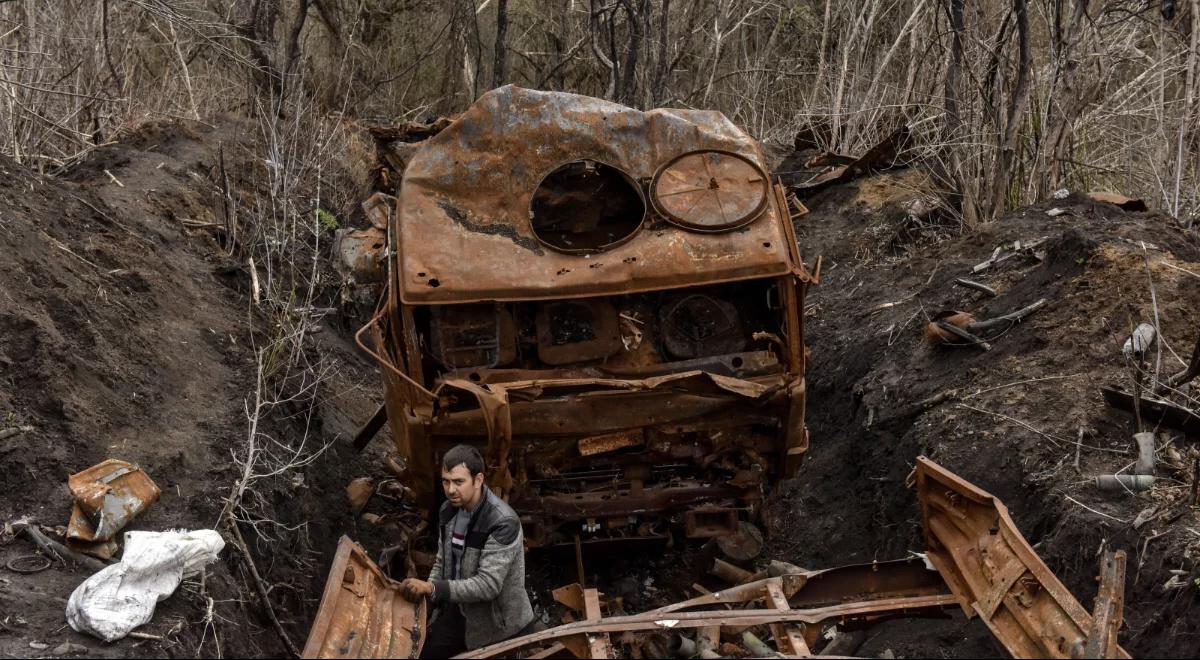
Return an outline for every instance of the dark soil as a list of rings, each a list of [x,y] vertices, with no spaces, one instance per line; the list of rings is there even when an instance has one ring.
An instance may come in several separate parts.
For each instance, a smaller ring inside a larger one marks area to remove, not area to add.
[[[247,438],[246,399],[251,396],[256,372],[254,342],[261,342],[270,326],[249,300],[247,265],[228,257],[213,228],[198,225],[221,223],[217,149],[221,144],[232,172],[254,169],[253,127],[230,121],[218,126],[150,124],[95,154],[61,179],[41,178],[4,159],[0,167],[0,428],[28,425],[36,430],[0,441],[0,514],[6,522],[28,517],[48,526],[66,525],[71,505],[66,476],[111,457],[138,463],[160,487],[163,496],[128,529],[213,528],[238,473],[231,459]],[[347,438],[373,413],[380,397],[376,372],[331,328],[312,337],[310,350],[333,356],[338,366],[322,388],[313,417],[285,410],[263,422],[265,432],[286,442],[309,432],[312,443],[332,442],[328,451],[299,474],[261,486],[263,514],[293,528],[277,543],[267,543],[250,528],[243,528],[291,639],[303,645],[337,539],[345,532],[382,547],[378,531],[357,529],[342,490],[350,479],[370,473],[385,441],[378,441],[365,456],[354,451]],[[91,656],[274,656],[286,653],[244,575],[240,553],[228,544],[219,562],[158,606],[154,619],[140,631],[164,637],[163,642],[129,638],[109,645],[71,631],[64,623],[65,600],[87,572],[57,566],[31,576],[0,569],[0,656],[17,657],[47,653],[65,641],[86,646]],[[0,538],[0,564],[35,550],[27,540]],[[234,178],[235,195],[254,195],[252,179]],[[211,597],[213,625],[204,625]]]
[[[1158,481],[1152,491],[1134,495],[1100,493],[1092,477],[1126,468],[1133,462],[1133,416],[1107,408],[1098,388],[1103,385],[1128,385],[1133,377],[1120,349],[1133,324],[1154,319],[1146,263],[1153,279],[1164,343],[1186,361],[1200,331],[1200,279],[1169,266],[1200,272],[1200,239],[1160,212],[1131,213],[1077,194],[1014,211],[999,221],[965,234],[908,212],[924,194],[920,172],[901,170],[827,190],[805,201],[813,212],[796,221],[800,247],[810,265],[822,255],[821,283],[809,291],[806,332],[814,355],[809,367],[809,425],[813,445],[799,477],[781,487],[773,503],[770,554],[810,568],[902,557],[923,547],[918,508],[904,481],[918,455],[926,455],[1003,500],[1027,539],[1087,609],[1091,607],[1100,552],[1106,547],[1129,552],[1124,626],[1119,640],[1135,656],[1195,657],[1200,650],[1195,559],[1200,549],[1200,508],[1189,506],[1196,438],[1168,428],[1159,429]],[[991,342],[994,349],[934,346],[921,337],[925,324],[940,310],[964,310],[981,320],[1016,310],[1045,297],[1047,306]],[[972,266],[987,260],[998,245],[1047,237],[1043,258],[1019,257],[972,275]],[[893,625],[895,652],[931,656],[945,652],[944,639]],[[983,282],[1000,292],[996,298],[952,284],[960,276]],[[1179,372],[1184,366],[1164,347],[1162,373]],[[973,655],[1005,655],[999,647],[982,642],[967,649]],[[924,410],[914,404],[950,391],[955,395]],[[1084,429],[1078,472],[1075,468],[1075,438]],[[965,636],[983,640],[978,622],[963,629]],[[1138,529],[1129,524],[1141,514],[1149,520]],[[1046,214],[1052,207],[1067,211],[1055,217]],[[1178,570],[1176,587],[1163,588]]]

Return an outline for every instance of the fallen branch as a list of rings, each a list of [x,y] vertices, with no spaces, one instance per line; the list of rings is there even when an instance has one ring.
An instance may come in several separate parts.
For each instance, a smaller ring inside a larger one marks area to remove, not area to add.
[[[96,558],[77,553],[42,533],[33,522],[25,521],[17,525],[26,535],[36,545],[50,558],[63,563],[68,559],[95,572],[106,568],[108,564]]]
[[[234,544],[241,553],[253,580],[259,596],[277,634],[289,652],[294,657],[300,657],[300,653],[283,628],[268,597],[268,591],[264,582],[259,574],[256,566],[238,526],[236,520],[231,519],[228,526],[232,531]]]
[[[989,351],[993,348],[989,343],[971,332],[958,327],[958,326],[940,321],[936,321],[935,325],[944,332],[951,334],[965,341],[970,345],[976,345],[985,351]]]
[[[994,297],[999,295],[995,289],[984,284],[963,278],[958,278],[954,280],[954,284],[982,292]]]
[[[1012,325],[1020,322],[1037,311],[1046,304],[1046,299],[1041,299],[1026,307],[1004,315],[982,321],[973,322],[967,325],[966,331],[975,334],[982,334],[1005,324]]]
[[[900,421],[915,417],[932,407],[958,397],[958,389],[949,389],[902,408],[888,415],[882,417],[878,420],[879,424],[885,426]]]
[[[1196,343],[1191,356],[1189,364],[1184,371],[1168,378],[1165,384],[1159,387],[1160,395],[1169,389],[1178,387],[1193,380],[1200,375],[1200,335],[1198,335]]]
[[[1012,245],[1014,251],[1001,254],[1004,246],[1000,246],[995,249],[989,259],[976,265],[972,269],[972,273],[978,273],[991,267],[999,264],[1021,254],[1025,254],[1049,240],[1049,237],[1042,237],[1023,245],[1020,241],[1015,241]]]

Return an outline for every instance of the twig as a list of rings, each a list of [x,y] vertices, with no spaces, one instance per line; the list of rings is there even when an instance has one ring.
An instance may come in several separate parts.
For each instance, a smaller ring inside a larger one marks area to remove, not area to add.
[[[963,278],[958,278],[954,280],[955,284],[982,292],[994,297],[999,295],[995,289],[984,284]]]
[[[1156,333],[1161,339],[1162,333],[1159,318],[1159,310],[1157,302],[1156,290],[1150,268],[1149,256],[1144,241],[1141,245],[1143,250],[1144,262],[1149,284],[1152,301],[1154,317],[1154,324]],[[1156,349],[1156,360],[1154,378],[1155,383],[1160,382],[1162,350],[1161,341],[1155,343]]]
[[[260,288],[258,275],[253,257],[250,257],[248,261],[252,286],[252,299],[255,304],[260,303]]]
[[[120,180],[107,169],[103,169],[104,173],[111,179],[113,183],[117,184],[119,187],[123,188],[126,186]]]
[[[124,231],[140,241],[151,247],[155,247],[154,243],[140,234],[114,219],[97,207],[80,197],[75,195],[70,195],[75,199],[90,208],[106,220]]]
[[[1200,458],[1194,459],[1192,483],[1191,496],[1191,502],[1193,506],[1197,505],[1200,501]]]
[[[1081,473],[1080,460],[1081,454],[1082,442],[1084,435],[1084,428],[1081,426],[1078,431],[1078,435],[1074,460],[1074,468],[1077,474]]]
[[[915,298],[917,294],[913,292],[913,294],[892,302],[884,303],[872,307],[869,311],[870,315],[876,313],[885,309],[900,305]]]
[[[1062,440],[1042,431],[1023,421],[1008,416],[1003,414],[990,411],[959,402],[958,406],[981,413],[1000,418],[1018,425],[1046,438],[1056,445],[1061,447]]]
[[[126,636],[138,639],[158,641],[163,641],[165,637],[136,631],[131,631]]]
[[[970,332],[977,334],[981,334],[1006,323],[1011,324],[1019,323],[1028,316],[1033,314],[1046,304],[1046,299],[1041,299],[1026,307],[1004,315],[983,321],[973,322],[968,325],[966,329]]]
[[[984,389],[964,396],[964,399],[978,396],[985,393],[1018,385],[1045,381],[1071,378],[1083,375],[1079,373],[1066,375],[1050,376],[1016,381],[993,387]]]
[[[1179,267],[1172,264],[1165,260],[1160,261],[1161,264],[1170,268],[1187,274],[1200,279],[1200,275],[1190,270]]]
[[[62,544],[51,539],[36,528],[36,524],[32,522],[24,522],[22,528],[25,534],[45,553],[52,558],[64,563],[68,559],[93,571],[99,571],[110,565],[95,558],[86,556],[71,550]]]
[[[1079,506],[1091,512],[1096,514],[1123,524],[1129,524],[1130,521],[1120,519],[1087,506],[1068,495],[1064,494],[1064,497]]]
[[[34,431],[34,427],[30,426],[18,426],[0,430],[0,440],[4,440],[16,435],[24,433],[28,433]]]
[[[98,265],[76,253],[64,244],[51,236],[44,231],[39,232],[50,241],[53,246],[68,253],[77,258],[98,271],[104,271]]]
[[[268,593],[265,584],[259,574],[255,564],[235,519],[230,519],[229,526],[232,531],[235,543],[242,555],[254,581],[256,589],[276,632],[287,649],[293,657],[300,657],[300,653],[283,628],[268,597]]]
[[[979,408],[963,403],[959,402],[957,406],[984,414],[1000,418],[1018,425],[1046,438],[1057,446],[1063,446],[1059,443],[1075,444],[1091,450],[1127,455],[1129,453],[1125,450],[1113,449],[1087,445],[1074,440],[1068,440],[1056,437],[1040,430],[1025,422],[1003,414]]]

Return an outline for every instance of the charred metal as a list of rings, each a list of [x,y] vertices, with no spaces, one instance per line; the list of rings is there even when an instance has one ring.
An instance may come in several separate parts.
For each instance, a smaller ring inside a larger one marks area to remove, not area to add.
[[[427,508],[436,502],[437,458],[450,446],[465,441],[479,445],[491,467],[489,482],[521,512],[529,546],[663,535],[673,526],[696,538],[719,536],[757,519],[763,492],[772,482],[795,473],[807,448],[802,311],[809,276],[799,255],[783,188],[772,183],[758,144],[718,113],[668,110],[637,111],[597,99],[504,87],[489,94],[404,155],[402,183],[387,213],[373,197],[374,217],[387,220],[386,231],[346,238],[347,261],[363,279],[385,272],[386,292],[376,316],[358,336],[371,335],[387,388],[387,412],[397,447],[407,460],[410,484]]]

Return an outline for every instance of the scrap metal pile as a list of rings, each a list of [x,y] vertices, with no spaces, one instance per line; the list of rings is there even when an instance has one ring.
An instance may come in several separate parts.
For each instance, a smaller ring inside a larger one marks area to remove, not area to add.
[[[729,588],[639,614],[605,616],[605,595],[574,583],[555,591],[554,598],[574,611],[578,620],[463,654],[465,658],[536,657],[793,657],[852,655],[864,639],[860,633],[885,620],[950,616],[954,611],[980,619],[1014,658],[1128,658],[1115,639],[1122,620],[1125,553],[1107,553],[1102,562],[1093,612],[1086,611],[1029,546],[999,500],[922,456],[911,477],[920,502],[926,552],[911,559],[806,571],[782,562],[772,562],[765,571]],[[355,544],[343,538],[303,657],[415,657],[420,651],[427,612],[423,603],[408,602],[399,595],[397,582],[385,576]]]

